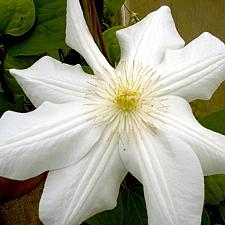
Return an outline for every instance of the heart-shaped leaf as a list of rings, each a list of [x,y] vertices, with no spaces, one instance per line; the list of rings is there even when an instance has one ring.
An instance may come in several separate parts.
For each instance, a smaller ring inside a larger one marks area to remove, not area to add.
[[[43,54],[53,50],[66,48],[65,41],[65,27],[66,5],[66,0],[35,0],[36,10],[37,15],[36,24],[33,31],[25,40],[10,47],[9,50],[10,54],[14,56],[25,56]]]
[[[15,36],[19,36],[24,34],[25,33],[30,30],[34,23],[35,19],[35,8],[33,0],[1,0],[0,3],[0,34],[7,34]]]

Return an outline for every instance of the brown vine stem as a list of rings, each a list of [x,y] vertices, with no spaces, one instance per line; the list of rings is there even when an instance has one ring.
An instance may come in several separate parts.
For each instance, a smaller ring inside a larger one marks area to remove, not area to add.
[[[84,10],[89,12],[85,12],[89,14],[88,17],[90,21],[89,22],[89,28],[96,43],[98,43],[100,47],[103,54],[108,61],[109,61],[109,59],[107,51],[103,37],[102,33],[101,28],[100,22],[98,17],[96,8],[94,0],[82,0],[81,2],[84,9]],[[83,6],[87,5],[87,7],[85,7]],[[86,16],[87,18],[87,15]]]

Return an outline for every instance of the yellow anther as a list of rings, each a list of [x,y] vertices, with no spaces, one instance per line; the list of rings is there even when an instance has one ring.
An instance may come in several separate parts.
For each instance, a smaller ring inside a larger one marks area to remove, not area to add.
[[[118,89],[117,89],[115,93],[116,93],[115,100],[114,102],[119,106],[122,110],[127,111],[135,110],[137,107],[138,106],[140,97],[139,96],[140,94],[138,92],[121,88],[120,88]]]

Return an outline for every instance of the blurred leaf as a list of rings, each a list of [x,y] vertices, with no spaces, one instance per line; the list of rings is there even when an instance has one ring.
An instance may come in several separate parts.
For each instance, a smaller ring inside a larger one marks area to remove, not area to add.
[[[5,111],[10,110],[15,110],[15,105],[12,103],[8,102],[6,98],[5,98],[3,93],[1,91],[0,93],[0,117]]]
[[[30,30],[34,23],[35,19],[35,8],[33,0],[0,0],[0,34],[7,34],[15,36],[19,36],[24,34],[25,33]]]
[[[62,58],[62,63],[64,58],[64,57],[69,54],[69,53],[71,49],[67,46],[64,47],[64,48],[59,51],[59,49],[53,50],[49,52],[47,52],[47,55],[52,57],[60,61],[61,61]],[[62,54],[61,56],[59,55]]]
[[[125,189],[122,192],[123,209],[125,210],[123,212],[124,216],[123,225],[148,225],[148,221],[146,208],[142,185],[139,183],[136,184],[136,185],[131,188]]]
[[[110,59],[111,64],[114,66],[117,64],[120,58],[120,48],[119,43],[116,36],[116,31],[121,29],[124,27],[122,26],[118,26],[111,28],[104,32],[103,35],[103,36],[107,50],[108,50],[108,54]]]
[[[112,210],[108,210],[96,215],[88,220],[87,223],[90,225],[122,225],[123,220],[123,216],[122,201],[121,196],[119,196],[117,201],[117,205],[116,208]]]
[[[15,78],[7,71],[6,71],[4,75],[7,82],[9,88],[12,93],[20,95],[25,95],[22,89],[18,83],[17,82]]]
[[[14,95],[15,103],[15,109],[16,107],[15,111],[22,112],[24,111],[25,95],[21,94],[16,94]]]
[[[89,66],[83,65],[82,66],[83,71],[89,74],[93,75],[94,74],[92,70]]]
[[[215,205],[218,204],[225,199],[225,175],[215,175],[211,176],[205,177],[205,201],[206,203]],[[205,117],[199,121],[201,124],[207,128],[225,135],[225,124],[220,121],[224,121],[225,117],[225,110],[220,110],[222,111],[215,112]]]
[[[222,110],[215,112],[207,116],[200,120],[199,121],[201,124],[207,128],[220,133],[223,134],[225,134],[225,123],[224,123],[220,121],[224,121],[225,117],[225,110]]]
[[[221,208],[219,208],[221,216],[225,224],[225,206],[223,205],[221,206],[219,207]]]
[[[210,221],[209,216],[206,209],[204,207],[202,215],[202,220],[201,225],[210,225]]]
[[[62,49],[67,48],[65,44],[65,24],[66,4],[66,0],[35,0],[37,18],[36,25],[33,31],[26,40],[25,40],[10,47],[9,51],[11,55],[16,56],[23,55],[23,56],[43,54],[58,49]]]
[[[104,2],[106,9],[110,11],[113,15],[117,13],[118,13],[118,12],[121,8],[125,0],[104,0]]]
[[[9,110],[14,111],[22,112],[24,108],[23,106],[24,100],[24,96],[20,95],[16,95],[14,96],[15,98],[15,103],[14,103],[7,101],[7,100],[4,96],[3,92],[0,92],[0,118],[1,116],[4,112]]]
[[[17,56],[15,57],[11,55],[8,53],[7,53],[5,58],[4,65],[4,69],[12,69],[10,68],[22,69],[26,68],[32,65],[38,58],[39,57],[31,56]]]
[[[103,212],[98,214],[87,221],[88,225],[148,225],[147,213],[146,208],[142,185],[130,174],[128,174],[125,179],[121,187],[120,193],[117,201],[117,205],[115,209]]]
[[[5,111],[10,110],[20,112],[24,112],[29,110],[26,110],[25,104],[27,104],[26,101],[28,101],[22,89],[19,85],[16,80],[9,72],[5,70],[4,76],[5,78],[10,91],[12,92],[14,97],[13,102],[9,102],[5,97],[3,92],[0,88],[0,117]],[[30,108],[32,109],[31,106]]]
[[[212,205],[216,205],[218,204],[225,199],[225,175],[215,175],[211,176],[205,177],[205,203],[212,204]]]

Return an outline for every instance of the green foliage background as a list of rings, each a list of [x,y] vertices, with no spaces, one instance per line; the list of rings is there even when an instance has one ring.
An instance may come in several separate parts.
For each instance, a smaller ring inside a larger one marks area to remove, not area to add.
[[[9,68],[27,68],[44,55],[49,55],[69,64],[81,63],[85,69],[89,70],[83,59],[76,52],[65,45],[65,30],[66,0],[0,0],[0,80],[1,84],[0,89],[0,116],[7,110],[12,110],[22,112],[27,112],[34,109],[34,108],[14,79],[8,72]],[[141,18],[148,13],[165,4],[170,6],[179,32],[186,42],[188,42],[200,34],[205,31],[209,31],[224,41],[225,41],[225,0],[132,0],[125,3],[127,7]],[[96,225],[147,225],[147,216],[143,194],[142,185],[129,174],[122,184],[117,207],[113,210],[104,212],[93,217],[83,224]],[[103,31],[104,29],[103,37],[111,65],[115,65],[119,61],[120,49],[115,34],[116,30],[121,29],[121,20],[120,9],[124,1],[122,0],[98,0],[96,3],[98,13]],[[202,225],[206,225],[225,224],[225,175],[215,175],[205,178],[205,205],[202,220]],[[210,101],[196,101],[191,104],[195,115],[204,126],[215,131],[225,134],[225,101],[224,97],[225,91],[225,84],[223,84],[214,95]],[[2,216],[6,224],[25,224],[24,216],[27,212],[23,211],[22,217],[19,216],[19,209],[15,209],[15,213],[8,213],[4,210],[10,203],[6,203],[0,206],[0,220]],[[33,217],[36,219],[30,219],[32,225],[40,224],[37,218],[37,205],[23,199],[15,206],[30,210],[33,212],[28,219]],[[91,19],[88,10],[85,5],[89,0],[82,0],[85,14],[89,20]],[[33,201],[38,202],[41,192],[35,191]],[[126,12],[128,16],[130,12]]]

